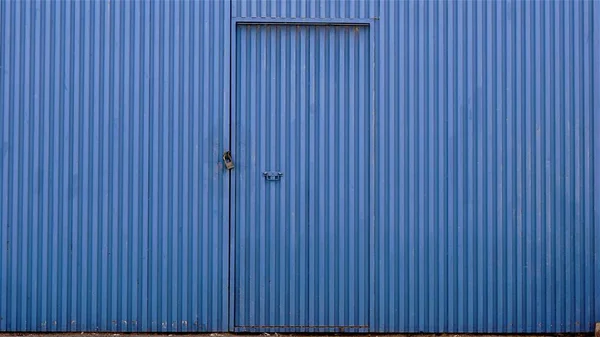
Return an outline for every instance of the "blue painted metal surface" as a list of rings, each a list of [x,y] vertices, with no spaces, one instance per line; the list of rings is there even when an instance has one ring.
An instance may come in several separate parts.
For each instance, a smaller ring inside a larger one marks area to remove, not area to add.
[[[598,306],[598,246],[600,231],[597,184],[600,149],[597,145],[600,110],[598,103],[599,3],[590,1],[486,2],[482,1],[404,2],[382,1],[380,9],[380,23],[377,35],[378,61],[376,147],[376,216],[377,221],[374,320],[370,323],[379,331],[543,332],[591,331],[593,322],[600,321]]]
[[[289,25],[240,24],[236,27],[234,56],[236,60],[233,81],[235,85],[235,152],[239,154],[235,177],[235,285],[234,310],[236,331],[368,331],[369,249],[369,155],[371,110],[370,95],[370,43],[368,26]],[[264,171],[283,172],[279,181],[267,181],[263,175]]]
[[[1,1],[0,8],[0,135],[2,142],[0,193],[0,330],[73,331],[208,331],[227,330],[229,248],[228,207],[229,180],[221,165],[220,155],[229,144],[229,122],[224,111],[229,111],[229,43],[228,2]]]
[[[363,0],[354,0],[350,1],[340,0],[279,0],[275,1],[267,0],[232,0],[231,14],[233,18],[270,18],[303,19],[320,18],[329,19],[334,18],[371,19],[376,15],[381,1]]]
[[[219,156],[229,148],[237,112],[229,107],[232,39],[231,20],[286,20],[303,21],[368,20],[373,46],[371,146],[369,180],[360,182],[369,185],[369,244],[368,331],[403,332],[592,332],[592,323],[600,320],[600,83],[600,5],[593,1],[275,1],[85,1],[7,1],[0,3],[0,330],[222,331],[235,329],[235,281],[238,244],[230,234],[229,214],[238,214],[240,205],[230,205],[229,175],[223,171]],[[276,272],[271,260],[265,260],[259,270]],[[276,245],[278,237],[265,233],[264,241]],[[234,160],[248,154],[233,152]],[[321,188],[339,187],[339,182]]]

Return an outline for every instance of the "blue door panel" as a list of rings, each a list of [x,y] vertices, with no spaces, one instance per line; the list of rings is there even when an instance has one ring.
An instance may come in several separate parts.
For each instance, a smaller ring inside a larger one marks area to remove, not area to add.
[[[235,204],[235,326],[240,331],[266,331],[270,329],[292,331],[324,331],[344,329],[363,332],[368,326],[368,306],[369,254],[368,250],[369,158],[369,34],[367,26],[265,25],[238,25],[236,34],[235,97],[237,153]],[[265,175],[283,174],[277,180],[268,180]]]

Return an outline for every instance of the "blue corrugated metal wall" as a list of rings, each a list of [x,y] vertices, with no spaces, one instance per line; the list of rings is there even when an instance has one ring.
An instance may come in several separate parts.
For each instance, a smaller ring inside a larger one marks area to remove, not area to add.
[[[377,16],[381,0],[353,0],[349,1],[343,0],[278,0],[274,1],[270,0],[232,0],[231,14],[233,18],[253,18],[257,17],[266,18],[348,18],[352,19],[361,18],[373,18]]]
[[[220,155],[228,145],[229,63],[229,4],[225,2],[55,1],[0,1],[0,127],[1,137],[0,318],[0,330],[37,330],[204,331],[227,330],[228,234],[228,178],[221,166]]]
[[[374,202],[369,326],[371,331],[437,331],[534,332],[591,331],[593,321],[600,321],[600,146],[600,5],[593,1],[345,1],[61,2],[0,1],[0,220],[0,330],[227,330],[233,327],[229,295],[229,181],[219,164],[220,153],[229,147],[230,19],[248,17],[373,19],[375,55],[375,163],[372,178]]]
[[[597,69],[600,50],[594,28],[600,25],[599,4],[591,1],[487,1],[401,2],[382,1],[379,13],[377,109],[377,206],[376,269],[374,326],[379,330],[394,331],[545,332],[552,331],[591,331],[593,322],[600,321],[598,305],[598,249],[600,223],[595,188],[600,148],[594,148],[600,113]]]

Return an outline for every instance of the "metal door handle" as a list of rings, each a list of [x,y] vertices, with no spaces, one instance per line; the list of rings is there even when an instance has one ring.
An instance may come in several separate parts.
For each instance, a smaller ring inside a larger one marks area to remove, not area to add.
[[[264,174],[263,175],[267,181],[279,181],[283,175],[283,173],[282,172],[274,171],[266,171],[262,173]]]

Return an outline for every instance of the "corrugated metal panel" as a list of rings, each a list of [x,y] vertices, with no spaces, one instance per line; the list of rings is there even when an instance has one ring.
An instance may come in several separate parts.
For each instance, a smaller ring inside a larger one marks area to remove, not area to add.
[[[0,109],[1,167],[0,282],[0,330],[31,330],[210,331],[227,329],[228,233],[228,179],[220,163],[220,155],[229,142],[228,106],[229,102],[229,6],[228,2],[0,1]]]
[[[600,153],[600,66],[600,5],[593,1],[233,1],[224,1],[180,2],[113,2],[0,1],[0,330],[225,330],[234,326],[227,307],[229,186],[217,158],[229,144],[229,17],[374,18],[375,56],[375,164],[372,170],[375,232],[370,267],[370,331],[404,332],[536,332],[589,331],[600,318],[600,167],[596,153]]]
[[[275,1],[269,0],[232,0],[232,18],[262,17],[297,18],[371,18],[379,5],[379,0],[354,0],[350,1],[342,0],[279,0]]]
[[[238,25],[235,43],[235,121],[237,165],[235,175],[236,236],[235,241],[235,326],[237,331],[365,331],[368,326],[369,252],[369,208],[370,80],[369,29],[365,26],[252,25]],[[280,181],[266,181],[263,171],[276,171],[284,174]]]
[[[382,1],[376,41],[378,60],[376,144],[376,234],[375,301],[372,331],[480,332],[533,332],[592,331],[593,321],[600,321],[597,247],[599,242],[598,191],[598,120],[600,115],[598,61],[598,2],[589,1]]]
[[[600,116],[600,95],[597,94],[600,89],[600,65],[596,61],[600,56],[600,24],[597,18],[600,18],[600,5],[592,3],[586,10],[591,12],[591,18],[586,22],[594,28],[587,33],[588,44],[592,44],[591,49],[586,51],[590,56],[586,65],[593,69],[587,69],[592,73],[593,78],[586,84],[591,86],[588,92],[592,95],[593,105],[592,121],[591,122],[594,147],[592,149],[594,154],[600,153]],[[596,244],[600,241],[600,159],[596,155],[590,163],[594,166],[592,171],[596,173],[591,177],[591,181],[586,182],[589,186],[594,188],[593,212],[594,216],[592,223],[587,222],[585,226],[592,226],[592,230],[594,242],[593,248],[584,253],[594,255],[595,271],[592,277],[595,282],[595,291],[592,293],[595,298],[595,310],[592,316],[596,323],[600,322],[600,245]]]

